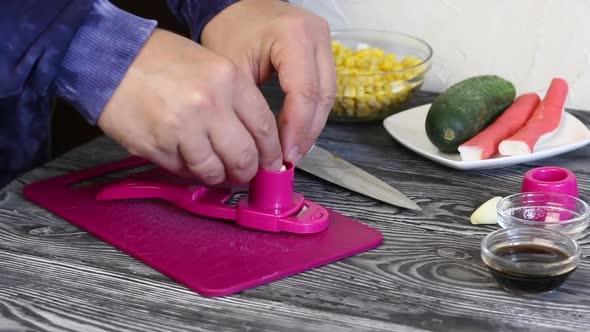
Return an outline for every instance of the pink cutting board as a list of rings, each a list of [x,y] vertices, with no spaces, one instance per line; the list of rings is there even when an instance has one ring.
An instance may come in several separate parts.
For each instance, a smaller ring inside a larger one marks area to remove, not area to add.
[[[310,235],[298,235],[282,233],[269,233],[248,229],[227,221],[207,219],[186,212],[165,201],[153,199],[140,199],[116,201],[97,201],[94,197],[99,190],[113,181],[113,179],[84,186],[73,186],[79,182],[148,164],[144,160],[132,157],[121,160],[30,184],[23,189],[25,197],[79,227],[204,296],[224,296],[264,284],[351,256],[378,246],[383,239],[380,232],[331,210],[329,227],[323,232]],[[159,168],[155,168],[127,176],[172,181],[180,180]]]

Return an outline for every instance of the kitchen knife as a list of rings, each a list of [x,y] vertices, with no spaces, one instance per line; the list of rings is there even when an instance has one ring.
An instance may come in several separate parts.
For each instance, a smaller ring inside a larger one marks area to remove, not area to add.
[[[332,153],[314,145],[301,161],[297,164],[297,168],[330,182],[350,190],[381,201],[393,205],[409,209],[421,211],[421,208],[406,196],[379,179]]]

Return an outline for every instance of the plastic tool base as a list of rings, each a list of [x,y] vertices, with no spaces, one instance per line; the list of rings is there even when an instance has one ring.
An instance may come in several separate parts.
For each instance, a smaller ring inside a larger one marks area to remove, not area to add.
[[[144,165],[145,161],[133,157],[30,184],[24,190],[25,197],[98,238],[108,243],[200,294],[206,296],[225,296],[277,280],[363,252],[378,246],[382,240],[381,233],[359,222],[328,209],[330,220],[329,228],[319,233],[305,234],[272,233],[249,229],[224,220],[203,218],[187,212],[165,201],[151,199],[112,201],[99,201],[94,198],[98,191],[117,180],[108,180],[83,186],[76,184],[87,180]],[[158,168],[127,176],[133,178],[179,181],[179,179]]]

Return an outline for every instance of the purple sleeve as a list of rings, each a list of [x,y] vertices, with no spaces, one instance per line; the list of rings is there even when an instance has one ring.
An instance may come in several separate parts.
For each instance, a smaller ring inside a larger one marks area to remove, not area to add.
[[[47,160],[50,156],[50,135],[53,100],[55,88],[53,84],[59,72],[62,61],[72,40],[92,9],[93,0],[2,0],[0,6],[0,187],[24,171]]]
[[[48,94],[49,89],[58,72],[61,61],[71,41],[91,9],[93,0],[27,0],[11,1],[5,0],[0,2],[0,67],[0,99],[16,96],[29,89],[41,97]]]
[[[200,42],[202,31],[207,23],[217,14],[227,7],[237,2],[239,0],[166,0],[169,7],[173,13],[183,24],[189,28],[191,34],[191,38],[195,41]]]
[[[156,26],[157,22],[137,17],[118,8],[106,0],[95,0],[88,16],[72,41],[61,66],[61,70],[56,80],[57,94],[73,105],[84,117],[90,124],[95,124],[104,107],[139,51]],[[190,28],[192,40],[199,41],[201,33],[206,24],[218,13],[238,0],[167,0],[169,7],[175,16]]]
[[[112,94],[119,84],[128,68],[156,26],[157,22],[137,17],[118,8],[106,0],[96,0],[93,4],[91,11],[73,39],[62,63],[60,72],[55,81],[57,94],[72,104],[84,117],[90,124],[95,124],[103,109]]]

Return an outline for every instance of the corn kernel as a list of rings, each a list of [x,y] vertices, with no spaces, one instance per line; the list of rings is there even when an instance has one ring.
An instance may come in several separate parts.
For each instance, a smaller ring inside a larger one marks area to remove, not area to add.
[[[362,69],[366,69],[370,68],[370,64],[371,65],[370,59],[364,58],[360,58],[362,59],[358,59],[356,64],[356,68]]]
[[[354,97],[349,97],[345,96],[344,101],[343,99],[344,106],[349,107],[355,106],[354,105],[355,101]]]
[[[375,107],[377,104],[377,97],[373,96],[369,96],[367,102],[367,104],[373,107]]]
[[[344,94],[344,87],[342,85],[338,84],[337,87],[336,96],[338,97],[342,97]]]
[[[344,62],[345,66],[349,67],[353,67],[355,64],[355,58],[353,57],[347,57]]]
[[[406,90],[406,86],[408,86],[404,83],[406,82],[400,81],[396,82],[393,82],[391,85],[391,89],[390,91],[394,94],[396,94],[404,92]]]
[[[355,106],[353,101],[350,102],[352,103],[346,106],[345,105],[346,114],[349,116],[354,116],[355,112]]]
[[[367,74],[366,73],[366,71],[362,70],[360,70],[359,73],[360,76],[358,76],[356,81],[355,83],[360,86],[365,86],[367,83],[367,77],[363,75]]]
[[[360,86],[356,88],[356,96],[359,97],[359,98],[364,96],[365,95],[365,91],[364,87]]]
[[[413,56],[409,55],[411,56],[407,56],[401,61],[401,65],[405,67],[409,67],[417,65],[421,63],[422,61],[422,60],[414,56]]]
[[[410,80],[417,76],[416,71],[414,70],[409,70],[405,72],[404,72],[402,76],[404,80]]]
[[[386,103],[388,101],[389,97],[387,96],[383,93],[384,94],[378,95],[376,97],[376,101],[380,103]]]
[[[354,97],[356,96],[356,92],[354,87],[350,86],[346,86],[344,89],[344,94],[342,94],[346,97]]]
[[[383,50],[363,44],[358,46],[355,51],[336,41],[332,41],[332,51],[338,76],[337,81],[336,101],[332,111],[339,116],[375,117],[379,112],[385,111],[383,108],[406,99],[414,87],[419,86],[420,82],[407,83],[399,80],[415,78],[425,70],[424,66],[413,68],[402,73],[402,69],[415,66],[422,61],[416,57],[408,56],[398,62],[394,53],[386,54]]]
[[[381,70],[386,71],[384,72],[391,71],[393,68],[393,64],[391,62],[387,61],[383,61],[380,66]]]
[[[368,107],[362,107],[357,110],[356,115],[359,117],[370,117],[373,113],[373,112],[372,108]]]

